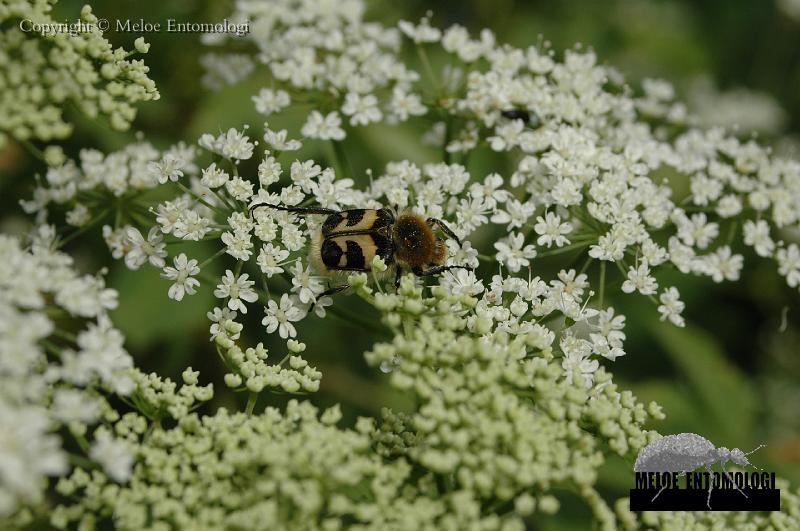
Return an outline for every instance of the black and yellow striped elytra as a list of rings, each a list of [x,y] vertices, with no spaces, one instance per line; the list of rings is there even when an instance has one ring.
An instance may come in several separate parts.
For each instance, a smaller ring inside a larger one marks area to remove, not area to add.
[[[354,209],[338,212],[328,215],[321,229],[324,236],[335,234],[354,234],[379,232],[383,229],[390,227],[395,221],[394,215],[391,210],[385,208],[380,209]]]
[[[386,236],[375,232],[370,233],[355,233],[341,234],[337,233],[324,237],[319,248],[321,261],[328,270],[354,271],[368,271],[375,256],[380,257],[388,266],[394,262],[391,240]]]

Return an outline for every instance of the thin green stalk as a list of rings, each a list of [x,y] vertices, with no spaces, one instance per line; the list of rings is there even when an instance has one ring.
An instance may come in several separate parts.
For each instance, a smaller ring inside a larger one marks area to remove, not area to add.
[[[204,261],[198,267],[202,270],[204,266],[205,266],[218,257],[225,253],[227,249],[223,247],[213,255]]]
[[[581,274],[585,273],[591,263],[593,259],[590,255],[585,261],[579,272],[579,274]]]
[[[569,251],[588,246],[593,239],[577,242],[575,242],[566,246],[541,253],[536,256],[538,257],[542,257],[555,255],[564,253]]]
[[[727,245],[731,245],[736,234],[738,227],[738,219],[734,219],[731,224],[729,230],[727,237]]]
[[[434,72],[426,51],[421,44],[417,43],[416,46],[417,53],[424,67],[427,74],[430,78],[435,92],[437,97],[441,94],[440,86]],[[438,106],[438,100],[437,103]]]
[[[180,182],[176,182],[177,186],[184,192],[188,194],[200,203],[206,206],[214,211],[219,214],[224,216],[226,213],[218,207],[215,206],[208,202],[200,196],[184,185]]]
[[[91,220],[85,225],[76,231],[71,234],[67,236],[58,243],[58,248],[62,247],[66,244],[82,234],[83,234],[91,229],[104,219],[110,212],[110,207],[100,212],[95,218]]]
[[[344,177],[354,178],[354,174],[353,170],[344,148],[343,142],[339,141],[333,141],[332,139],[331,143],[333,147],[334,155],[336,164],[342,173]]]
[[[602,310],[604,307],[604,296],[605,284],[606,264],[606,260],[601,260],[600,265],[600,271],[599,294],[599,306]]]
[[[77,343],[77,336],[73,333],[62,330],[58,328],[54,328],[52,334],[53,335],[62,339],[75,343]]]
[[[258,393],[250,392],[248,398],[247,405],[246,403],[245,413],[248,415],[252,415],[258,398]]]
[[[231,202],[222,194],[216,190],[211,189],[212,193],[230,209],[233,211],[238,211],[239,209],[236,204]]]

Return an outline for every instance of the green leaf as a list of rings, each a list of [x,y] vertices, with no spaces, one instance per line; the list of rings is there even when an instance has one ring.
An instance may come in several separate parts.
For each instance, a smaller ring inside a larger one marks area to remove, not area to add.
[[[663,348],[690,389],[695,400],[695,417],[702,419],[704,429],[700,430],[699,434],[705,436],[718,446],[728,446],[745,445],[752,442],[757,402],[754,390],[747,378],[727,357],[719,343],[709,334],[701,329],[688,325],[685,329],[659,324],[650,324],[650,329],[655,338]],[[718,434],[719,440],[713,440],[714,434]]]
[[[205,314],[214,305],[211,287],[201,285],[194,295],[186,295],[183,301],[178,302],[168,298],[167,293],[170,282],[160,278],[158,271],[146,264],[139,271],[132,271],[122,267],[115,269],[111,276],[110,285],[119,291],[119,300],[123,302],[111,314],[112,321],[126,335],[126,345],[132,352],[143,351],[158,341],[168,341],[177,334],[185,340],[187,333],[201,332],[207,321]]]

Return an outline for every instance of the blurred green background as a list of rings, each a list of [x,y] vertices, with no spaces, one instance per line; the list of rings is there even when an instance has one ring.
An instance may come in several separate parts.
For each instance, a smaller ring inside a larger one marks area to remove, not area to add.
[[[769,445],[752,459],[761,466],[800,482],[800,297],[776,275],[774,264],[735,247],[746,256],[742,282],[717,285],[706,279],[660,277],[660,285],[677,285],[686,303],[687,328],[680,329],[658,322],[656,309],[642,297],[610,296],[623,280],[614,276],[605,298],[627,317],[627,355],[609,366],[623,388],[631,388],[644,401],[655,400],[664,406],[668,418],[654,427],[663,433],[698,432],[716,444],[748,450],[763,442]],[[402,2],[368,1],[367,17],[390,25],[401,19],[415,20],[434,7],[433,22],[445,26],[456,22],[476,31],[488,26],[501,40],[523,47],[544,38],[559,52],[579,42],[596,50],[601,62],[617,67],[632,84],[648,76],[672,80],[679,94],[701,111],[707,98],[716,99],[717,93],[746,88],[773,115],[759,137],[787,156],[796,156],[796,136],[800,130],[800,0],[724,0],[516,2],[512,0],[422,2],[417,0]],[[112,151],[133,140],[137,130],[162,149],[180,140],[194,143],[199,135],[249,123],[261,125],[249,97],[263,86],[267,77],[258,70],[242,83],[213,93],[202,87],[199,57],[209,49],[199,43],[197,34],[145,34],[152,47],[145,60],[162,95],[160,101],[141,105],[132,131],[120,134],[78,115],[69,115],[77,127],[74,136],[62,145],[71,157],[83,146]],[[97,231],[71,244],[68,249],[88,272],[107,265],[111,284],[120,290],[123,303],[113,317],[128,339],[128,347],[141,367],[176,379],[188,364],[201,371],[201,379],[213,381],[218,394],[210,407],[241,404],[244,397],[231,394],[222,383],[222,368],[208,341],[208,322],[204,314],[216,303],[208,287],[179,304],[166,298],[167,283],[151,268],[132,273],[111,258]],[[308,345],[308,359],[324,372],[322,391],[313,400],[322,406],[341,401],[350,420],[360,414],[376,415],[382,406],[409,407],[409,399],[390,391],[360,355],[382,336],[347,321],[312,317],[298,325],[299,335]],[[358,180],[370,166],[379,172],[387,160],[406,158],[421,162],[436,160],[436,153],[420,145],[419,136],[433,119],[425,117],[400,127],[374,126],[347,137],[346,148]],[[110,19],[217,21],[231,12],[233,2],[95,0],[92,4],[97,16]],[[34,175],[44,171],[40,163],[12,141],[0,153],[0,222],[3,231],[22,231],[26,225],[16,201],[29,195]],[[610,498],[624,495],[632,483],[632,462],[612,458],[605,468],[600,487]],[[509,176],[508,162],[484,152],[470,160],[470,172],[479,179],[492,170]],[[583,258],[566,256],[561,262],[536,261],[535,273],[549,279],[561,266],[580,267]],[[289,111],[269,124],[297,134],[305,110]],[[53,11],[56,21],[76,17],[84,0],[61,0]],[[366,305],[352,296],[336,301],[345,310],[376,322]],[[578,509],[564,512],[544,527],[568,527],[587,516]],[[261,313],[253,310],[247,317],[248,344],[259,341]],[[106,36],[114,44],[130,48],[138,35],[109,32]],[[492,254],[491,231],[483,231],[473,243],[482,253]],[[327,153],[309,145],[299,155],[325,162]],[[282,404],[287,397],[269,394],[258,406]],[[283,344],[271,337],[264,342],[282,357]],[[595,269],[589,269],[590,280],[597,280]],[[480,273],[488,279],[493,271],[482,269]],[[225,264],[215,262],[220,274]]]

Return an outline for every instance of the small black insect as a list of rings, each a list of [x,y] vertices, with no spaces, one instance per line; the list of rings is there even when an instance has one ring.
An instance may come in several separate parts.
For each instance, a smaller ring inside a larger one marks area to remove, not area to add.
[[[708,440],[701,436],[693,433],[682,433],[666,436],[651,443],[640,450],[634,465],[634,472],[680,473],[681,476],[693,471],[700,467],[705,467],[711,475],[711,465],[719,464],[730,480],[730,475],[724,465],[729,461],[742,466],[754,466],[748,461],[747,456],[764,446],[762,445],[747,453],[737,448],[730,450],[724,447],[717,448]],[[709,481],[707,505],[711,510],[710,500],[713,482]],[[666,485],[653,497],[654,501],[666,487]],[[738,491],[747,498],[746,494],[737,487]]]
[[[417,276],[432,276],[457,267],[472,271],[471,267],[460,265],[444,265],[449,255],[444,241],[433,233],[437,228],[447,236],[461,243],[451,229],[439,219],[425,218],[407,209],[396,216],[392,209],[353,209],[341,211],[324,208],[287,207],[265,204],[258,204],[251,207],[251,211],[263,207],[306,215],[318,214],[327,216],[323,224],[312,236],[310,259],[313,268],[322,275],[334,276],[339,272],[358,271],[370,271],[374,256],[380,257],[395,274],[395,287],[399,286],[403,270],[409,270]],[[319,296],[331,295],[348,289],[349,285],[345,283],[328,289]]]
[[[531,118],[531,114],[529,111],[522,109],[510,109],[501,111],[501,116],[513,120],[522,120],[526,124],[530,123]]]

